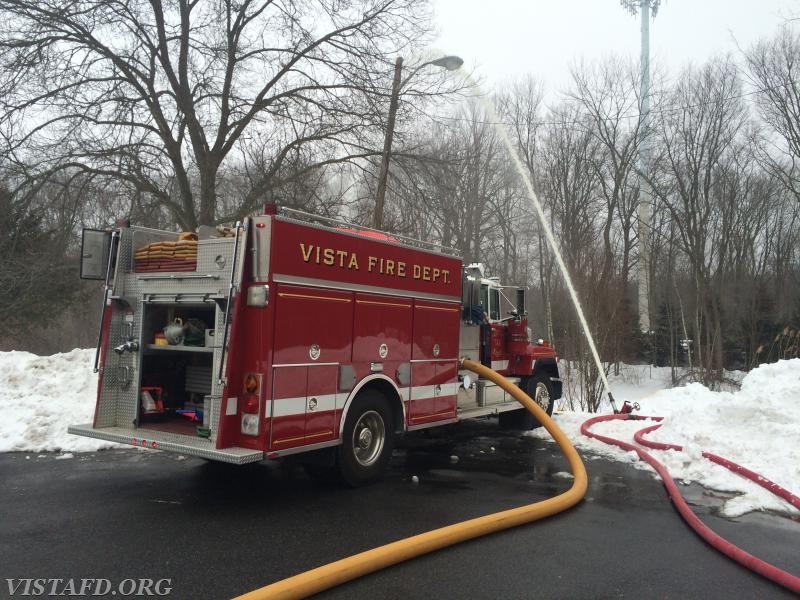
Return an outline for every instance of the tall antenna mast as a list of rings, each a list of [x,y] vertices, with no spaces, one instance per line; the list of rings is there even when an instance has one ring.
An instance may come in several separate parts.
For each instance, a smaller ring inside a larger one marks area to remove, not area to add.
[[[639,168],[640,172],[638,213],[639,217],[638,237],[639,243],[638,282],[639,329],[646,334],[651,333],[650,310],[650,284],[652,200],[652,192],[650,184],[651,133],[650,102],[650,79],[649,30],[651,14],[655,19],[661,0],[621,0],[621,6],[635,16],[641,9],[641,107],[639,129]]]

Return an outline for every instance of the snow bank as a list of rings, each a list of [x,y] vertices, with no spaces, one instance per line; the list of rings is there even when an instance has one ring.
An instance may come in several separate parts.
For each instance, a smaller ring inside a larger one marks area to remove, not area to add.
[[[734,493],[734,497],[724,503],[722,513],[731,517],[762,509],[799,513],[796,509],[755,484],[703,458],[700,452],[708,451],[738,463],[761,474],[796,494],[800,494],[800,358],[758,367],[743,378],[741,390],[734,392],[712,392],[697,382],[678,388],[657,390],[643,397],[636,396],[635,389],[626,388],[624,393],[618,393],[612,383],[612,389],[619,404],[626,399],[638,401],[641,407],[639,414],[665,417],[662,427],[647,436],[652,440],[684,446],[684,451],[651,451],[667,468],[676,481],[698,482],[707,488]],[[639,468],[650,469],[635,455],[580,435],[580,425],[592,415],[567,412],[556,415],[556,421],[579,448],[587,449],[618,460],[633,462]],[[605,422],[594,426],[593,431],[633,443],[633,433],[648,425],[643,422]],[[546,437],[548,433],[537,430],[532,435]]]
[[[93,371],[94,349],[77,349],[70,352],[46,357],[41,357],[25,352],[0,352],[0,451],[91,451],[117,444],[67,434],[67,425],[91,422],[95,405],[97,378]]]

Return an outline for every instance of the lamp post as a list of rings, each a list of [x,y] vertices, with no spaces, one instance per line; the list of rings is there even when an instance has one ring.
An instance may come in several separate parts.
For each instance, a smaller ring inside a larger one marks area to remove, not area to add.
[[[383,224],[383,216],[390,158],[393,139],[396,115],[401,90],[416,73],[424,67],[431,65],[443,68],[449,71],[457,70],[463,64],[463,60],[456,56],[445,56],[438,59],[425,62],[416,67],[406,78],[401,81],[403,62],[403,57],[396,58],[390,101],[386,132],[384,141],[373,220],[373,228],[382,230]]]

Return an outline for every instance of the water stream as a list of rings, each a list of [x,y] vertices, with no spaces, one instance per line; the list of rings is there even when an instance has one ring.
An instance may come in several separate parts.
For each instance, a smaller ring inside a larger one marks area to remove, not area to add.
[[[580,302],[576,291],[552,231],[547,222],[546,216],[525,167],[520,158],[504,124],[499,117],[490,99],[483,93],[480,97],[496,130],[506,147],[515,167],[524,183],[528,197],[532,204],[563,277],[584,332],[606,393],[610,396],[611,389]]]

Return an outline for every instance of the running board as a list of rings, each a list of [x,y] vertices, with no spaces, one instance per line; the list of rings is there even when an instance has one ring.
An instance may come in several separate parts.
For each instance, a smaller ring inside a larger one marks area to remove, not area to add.
[[[235,447],[217,449],[212,441],[206,438],[189,436],[166,432],[144,429],[131,429],[118,427],[94,428],[90,424],[68,426],[67,432],[71,434],[110,441],[142,448],[154,449],[240,465],[260,461],[264,458],[264,452],[247,448]]]
[[[498,414],[502,412],[506,412],[511,410],[524,409],[524,407],[518,402],[515,399],[514,401],[488,405],[489,406],[479,407],[459,408],[457,414],[459,419],[465,419]]]

